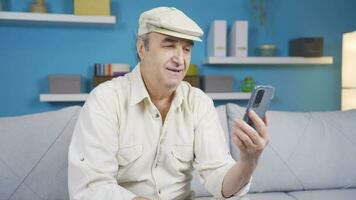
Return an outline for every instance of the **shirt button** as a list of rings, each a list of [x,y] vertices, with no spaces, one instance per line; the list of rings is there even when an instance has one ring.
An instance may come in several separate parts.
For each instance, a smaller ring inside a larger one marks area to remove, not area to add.
[[[158,190],[158,193],[161,194],[161,190]]]
[[[159,118],[160,116],[157,112],[155,115],[155,118]]]
[[[156,163],[155,166],[156,169],[158,167],[158,163]]]

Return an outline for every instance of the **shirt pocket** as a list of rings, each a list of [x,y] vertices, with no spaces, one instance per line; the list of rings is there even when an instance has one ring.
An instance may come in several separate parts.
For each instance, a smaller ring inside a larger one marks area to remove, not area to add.
[[[179,169],[179,171],[183,172],[190,169],[192,166],[192,162],[194,157],[193,150],[193,145],[174,145],[171,152],[175,161],[177,169]]]
[[[132,181],[136,179],[138,175],[137,171],[140,171],[140,164],[138,160],[143,154],[143,146],[141,145],[135,145],[131,146],[125,147],[119,149],[119,151],[117,155],[118,163],[118,169],[117,178],[119,182],[128,182]]]
[[[117,156],[118,160],[119,166],[126,166],[135,161],[140,157],[141,157],[143,152],[142,149],[142,145],[134,145],[132,146],[120,148]]]

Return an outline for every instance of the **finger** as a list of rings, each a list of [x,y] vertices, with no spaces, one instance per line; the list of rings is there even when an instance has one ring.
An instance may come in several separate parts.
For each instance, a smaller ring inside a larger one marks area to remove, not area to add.
[[[267,113],[266,113],[264,118],[263,119],[264,122],[267,127],[269,123],[269,117],[267,117]]]
[[[247,149],[248,148],[252,147],[252,149],[255,145],[254,143],[249,136],[250,135],[248,135],[243,131],[238,127],[240,126],[236,126],[235,129],[234,134],[243,142]]]
[[[264,121],[252,110],[249,112],[249,116],[250,118],[253,122],[257,131],[261,136],[262,138],[266,139],[267,135],[267,128]]]
[[[233,141],[238,147],[239,149],[245,151],[247,147],[246,147],[242,141],[235,135],[232,136]]]
[[[248,136],[254,144],[259,145],[261,142],[261,138],[259,134],[257,133],[255,129],[254,129],[244,121],[240,119],[236,120],[236,125],[243,133],[248,135]]]

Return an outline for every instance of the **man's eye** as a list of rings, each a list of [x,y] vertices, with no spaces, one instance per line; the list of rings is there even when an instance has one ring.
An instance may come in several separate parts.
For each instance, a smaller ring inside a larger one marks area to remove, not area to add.
[[[192,50],[189,48],[184,48],[184,51],[189,52]]]
[[[163,47],[173,48],[175,46],[173,45],[166,45]]]

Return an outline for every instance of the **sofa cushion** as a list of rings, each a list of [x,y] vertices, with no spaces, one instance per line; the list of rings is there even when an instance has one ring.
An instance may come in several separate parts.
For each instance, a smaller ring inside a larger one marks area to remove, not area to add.
[[[319,112],[289,112],[269,111],[267,115],[269,119],[269,124],[268,129],[272,140],[263,153],[254,174],[254,177],[250,192],[274,191],[307,190],[311,189],[328,188],[339,188],[356,187],[356,161],[355,157],[356,153],[356,110],[349,111]],[[227,112],[230,130],[235,118],[242,118],[246,108],[233,104],[227,104]],[[231,142],[232,154],[235,159],[238,159],[239,151]]]
[[[339,189],[337,190],[317,190],[305,191],[293,192],[287,193],[291,196],[298,200],[346,200],[355,200],[356,198],[356,189]]]
[[[248,194],[244,197],[246,197],[246,200],[296,200],[288,194],[283,192],[267,192],[265,193],[256,193]]]
[[[0,159],[0,199],[8,199],[16,188],[21,182],[21,179],[14,173],[12,171],[10,167]]]
[[[59,198],[42,195],[45,192],[49,193],[54,191],[42,191],[54,185],[62,193],[67,191],[67,182],[61,184],[60,182],[66,181],[67,174],[66,170],[67,154],[67,150],[69,143],[68,136],[72,131],[74,122],[80,108],[78,105],[55,111],[28,115],[16,117],[8,117],[0,119],[0,166],[1,170],[0,177],[1,181],[0,186],[0,199],[20,199],[25,196],[30,197],[29,193],[40,198],[51,199],[57,199]],[[60,178],[59,173],[63,173],[64,178]],[[40,193],[38,189],[43,189]],[[59,150],[56,148],[64,148]]]
[[[30,187],[35,193],[43,199],[59,199],[64,200],[69,198],[68,189],[68,176],[67,178],[68,170],[68,154],[69,146],[79,112],[77,112],[72,118],[62,132],[49,148],[47,152],[43,156],[41,160],[35,168],[32,171],[25,180],[24,183]]]
[[[21,184],[17,190],[16,188],[16,192],[12,195],[10,199],[7,200],[44,200],[41,198],[32,191],[27,185],[23,184]]]

